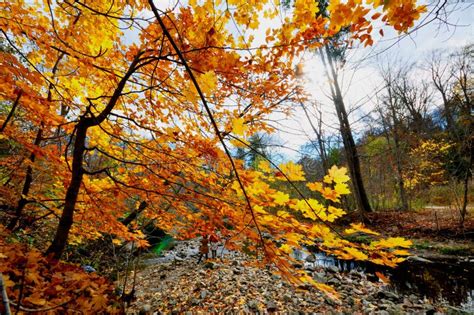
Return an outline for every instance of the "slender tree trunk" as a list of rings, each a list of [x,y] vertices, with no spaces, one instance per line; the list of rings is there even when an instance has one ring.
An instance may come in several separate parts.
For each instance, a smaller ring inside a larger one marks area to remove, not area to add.
[[[463,202],[460,215],[461,215],[460,222],[460,226],[461,230],[464,230],[464,226],[465,218],[467,212],[468,196],[469,176],[466,176],[464,180],[463,187]]]
[[[87,132],[89,126],[87,118],[82,117],[77,126],[74,144],[71,181],[66,192],[65,204],[53,242],[47,250],[46,254],[52,254],[54,259],[59,259],[64,251],[67,241],[70,229],[73,223],[73,216],[77,199],[82,181],[84,173],[82,166],[85,149],[85,143]]]
[[[393,102],[393,96],[391,92],[391,88],[389,85],[389,94],[390,110],[392,115],[393,127],[393,134],[395,154],[396,160],[397,178],[397,182],[399,190],[399,194],[401,206],[400,209],[403,211],[408,211],[409,207],[405,188],[403,180],[403,172],[401,152],[400,141],[400,136],[398,130],[400,123],[395,110]]]
[[[27,199],[26,198],[30,190],[33,179],[33,169],[31,165],[27,167],[27,170],[25,180],[20,198],[20,199],[15,210],[15,216],[10,222],[7,227],[9,230],[13,230],[18,222],[22,214],[23,210],[27,203]],[[35,138],[34,144],[37,148],[39,146],[42,140],[43,126],[42,123],[39,129]],[[54,78],[58,69],[60,62],[65,55],[63,52],[58,57],[52,69],[52,77]],[[48,88],[47,101],[50,102],[52,101],[52,95],[53,83],[50,83]],[[32,165],[35,162],[36,156],[35,152],[32,152],[29,158]],[[18,103],[20,97],[22,93],[21,91],[16,99],[14,107],[10,113],[13,114],[14,109]],[[6,119],[4,126],[5,126],[9,118]],[[74,23],[76,23],[79,17],[77,17]]]
[[[138,208],[133,210],[129,215],[122,220],[122,224],[126,226],[128,226],[131,222],[137,218],[137,217],[147,206],[148,205],[146,201],[142,201],[138,207]]]
[[[364,186],[361,173],[359,156],[357,150],[352,134],[350,125],[344,103],[342,93],[339,86],[337,76],[328,46],[325,46],[327,58],[332,77],[332,79],[326,71],[326,73],[331,84],[331,91],[340,125],[340,130],[343,141],[345,153],[354,190],[354,195],[359,210],[366,213],[372,211]],[[320,50],[323,62],[327,68],[327,65],[324,57],[324,53]]]
[[[31,187],[33,179],[33,169],[30,164],[27,168],[25,179],[20,198],[16,208],[15,207],[15,212],[14,216],[11,220],[7,226],[7,229],[13,230],[17,224],[22,214],[23,210],[27,203],[27,196]],[[41,142],[43,129],[40,127],[37,132],[34,143],[35,146],[39,146]],[[30,155],[29,159],[31,164],[35,163],[36,155],[34,151]]]
[[[91,117],[85,117],[89,113],[89,110],[82,116],[76,126],[76,130],[74,143],[71,180],[66,193],[65,203],[56,232],[53,242],[47,250],[45,254],[51,254],[53,258],[60,259],[67,244],[69,233],[73,223],[73,217],[77,200],[82,182],[84,173],[83,165],[84,155],[86,148],[85,143],[86,141],[88,128],[99,125],[104,121],[111,112],[117,103],[128,80],[138,68],[137,65],[143,52],[138,52],[125,74],[118,83],[116,88],[105,108],[99,115]]]
[[[301,105],[311,127],[317,138],[319,152],[323,167],[323,173],[326,174],[329,168],[329,165],[326,153],[324,142],[322,138],[321,121],[321,117],[319,120],[319,131],[313,123],[311,117],[310,117],[305,105],[303,102],[300,102],[300,106]]]

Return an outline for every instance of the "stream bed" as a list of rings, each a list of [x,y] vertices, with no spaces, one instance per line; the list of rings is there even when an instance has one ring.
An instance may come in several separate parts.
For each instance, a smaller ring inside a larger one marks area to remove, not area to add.
[[[297,251],[293,253],[294,258],[302,261],[305,268],[310,268],[313,266],[321,266],[327,268],[336,268],[341,272],[349,272],[353,270],[365,273],[369,279],[378,280],[375,272],[380,272],[386,275],[390,280],[390,286],[396,292],[404,295],[408,295],[414,293],[432,300],[443,300],[465,312],[474,313],[474,260],[471,258],[448,258],[426,259],[414,256],[410,257],[395,268],[391,268],[374,264],[369,262],[340,260],[332,256],[329,256],[322,252],[317,252],[312,254],[302,251]]]

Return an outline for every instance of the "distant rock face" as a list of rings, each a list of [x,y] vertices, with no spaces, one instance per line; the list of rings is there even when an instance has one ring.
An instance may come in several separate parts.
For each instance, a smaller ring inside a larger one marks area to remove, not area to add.
[[[137,275],[137,300],[130,311],[136,313],[146,314],[161,313],[165,314],[208,313],[260,313],[297,314],[320,313],[398,314],[413,313],[422,314],[426,311],[431,313],[443,310],[443,305],[433,305],[417,296],[404,296],[390,291],[388,286],[382,283],[368,281],[366,274],[355,271],[342,274],[335,266],[329,267],[313,266],[308,272],[317,282],[332,285],[340,295],[340,300],[334,300],[309,285],[297,287],[289,284],[272,269],[259,269],[250,265],[247,257],[241,254],[227,252],[222,260],[208,260],[197,265],[197,258],[190,249],[186,249],[186,242],[177,242],[175,249],[165,253],[165,256],[181,257],[179,265],[172,259],[167,261],[152,259],[154,264],[147,267]],[[313,254],[304,259],[305,263],[312,263],[317,259]],[[144,304],[150,305],[150,312],[144,313]],[[198,248],[196,244],[189,242],[189,248]],[[184,257],[180,253],[189,253]]]

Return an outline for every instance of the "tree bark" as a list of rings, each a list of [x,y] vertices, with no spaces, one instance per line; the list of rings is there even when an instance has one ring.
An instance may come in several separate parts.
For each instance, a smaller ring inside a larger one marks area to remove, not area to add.
[[[137,217],[148,205],[146,201],[142,201],[138,207],[138,208],[134,210],[126,217],[122,220],[122,224],[126,226],[128,226],[131,222],[137,218]]]
[[[106,119],[117,103],[128,80],[139,67],[138,66],[142,52],[139,52],[135,57],[124,76],[120,80],[104,110],[98,116],[86,117],[88,111],[82,116],[76,126],[76,130],[74,143],[71,180],[66,193],[65,203],[56,232],[55,236],[52,243],[47,250],[45,254],[50,254],[55,259],[59,260],[62,255],[67,244],[69,233],[73,223],[73,218],[75,207],[81,184],[83,179],[84,171],[83,166],[84,154],[86,150],[85,141],[86,141],[88,128],[99,125]]]
[[[359,210],[366,213],[372,211],[364,186],[361,173],[359,156],[357,150],[352,134],[350,125],[344,103],[342,93],[339,86],[336,72],[334,66],[330,51],[328,46],[325,46],[326,54],[332,77],[331,78],[326,70],[326,74],[330,82],[333,101],[335,106],[340,125],[340,131],[343,141],[345,153],[354,191],[354,196]],[[320,50],[323,61],[327,69],[326,61],[322,51]]]
[[[27,168],[25,179],[20,198],[16,207],[14,216],[11,220],[7,226],[7,229],[13,230],[17,224],[22,214],[23,210],[27,203],[27,196],[31,187],[33,179],[33,170],[30,164]],[[43,131],[41,127],[40,127],[37,132],[34,143],[35,147],[40,145],[42,138],[42,133]],[[34,150],[30,155],[29,159],[31,164],[35,162],[36,156]]]
[[[77,199],[84,174],[82,166],[85,149],[85,142],[87,134],[87,130],[89,126],[88,119],[83,116],[80,120],[77,126],[73,152],[72,171],[71,181],[66,192],[65,204],[54,239],[52,243],[47,250],[45,254],[52,254],[52,257],[59,260],[65,248],[70,229],[73,223],[73,216]]]
[[[323,167],[323,174],[327,174],[329,167],[326,151],[324,143],[322,136],[321,125],[321,118],[320,116],[319,123],[319,131],[313,123],[304,103],[302,102],[299,104],[301,105],[311,127],[317,138],[318,143],[318,147],[321,160]]]

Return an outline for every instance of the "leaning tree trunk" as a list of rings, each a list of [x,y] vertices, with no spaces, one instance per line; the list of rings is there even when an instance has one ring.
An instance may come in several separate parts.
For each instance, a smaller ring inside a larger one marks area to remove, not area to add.
[[[358,208],[362,212],[372,212],[372,210],[363,183],[358,152],[352,134],[350,125],[344,103],[342,93],[339,86],[336,72],[334,66],[330,51],[328,46],[325,46],[327,58],[332,77],[331,79],[327,70],[325,75],[327,75],[331,85],[331,93],[340,125],[340,131],[343,141],[345,153],[354,191],[354,195]],[[325,59],[324,53],[320,50],[323,62],[327,68],[328,66]]]
[[[76,204],[85,171],[83,167],[84,154],[86,150],[86,144],[85,146],[88,128],[100,125],[109,115],[117,103],[128,80],[137,69],[140,58],[143,52],[138,52],[125,74],[120,80],[104,110],[98,116],[86,117],[89,112],[89,108],[81,117],[76,126],[73,154],[72,169],[71,180],[67,189],[66,194],[65,203],[53,241],[46,253],[52,255],[53,258],[58,259],[61,257],[67,244],[69,233],[73,223],[73,218]]]
[[[85,142],[89,125],[88,126],[86,118],[82,117],[77,126],[74,144],[71,181],[68,187],[66,194],[65,203],[56,233],[53,242],[47,250],[46,254],[52,254],[54,259],[59,259],[61,256],[66,246],[70,229],[73,223],[73,216],[77,199],[84,174],[83,167],[83,161],[85,149]]]

